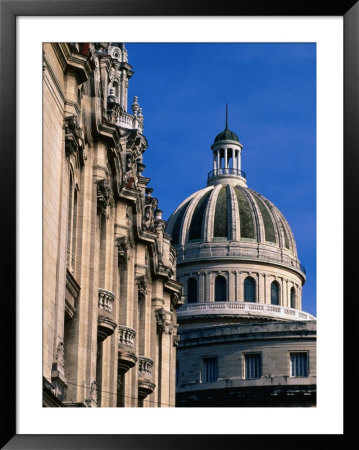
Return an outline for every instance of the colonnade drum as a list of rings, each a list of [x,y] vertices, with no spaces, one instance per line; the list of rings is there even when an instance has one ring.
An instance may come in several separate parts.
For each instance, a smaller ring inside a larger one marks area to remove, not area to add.
[[[236,172],[214,175],[212,170],[209,175],[209,186],[195,193],[182,202],[169,219],[166,230],[172,237],[172,243],[177,248],[177,276],[183,287],[185,297],[188,303],[204,303],[217,301],[250,302],[279,305],[301,310],[302,300],[302,286],[305,281],[305,270],[299,261],[294,237],[290,227],[283,215],[274,204],[254,190],[248,188],[243,181],[243,173],[239,176]]]

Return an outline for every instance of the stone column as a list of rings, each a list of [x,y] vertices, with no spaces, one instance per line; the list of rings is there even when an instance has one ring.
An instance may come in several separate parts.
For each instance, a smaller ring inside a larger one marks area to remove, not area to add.
[[[236,285],[235,291],[236,289],[235,296],[235,301],[240,302],[242,301],[242,296],[243,298],[242,291],[242,287],[240,281],[240,273],[237,271],[235,271],[235,287]]]
[[[228,273],[229,283],[229,287],[228,298],[229,302],[234,302],[236,297],[236,288],[235,271],[229,271]]]
[[[205,298],[205,273],[200,271],[198,279],[199,280],[198,287],[198,302],[203,302]]]
[[[265,302],[266,304],[270,304],[271,302],[270,288],[271,280],[269,276],[265,274],[265,278],[264,279],[265,283],[264,284]]]
[[[259,293],[258,302],[261,303],[265,303],[265,274],[259,274]]]
[[[210,272],[205,272],[205,292],[204,296],[202,300],[204,302],[208,302],[210,301],[211,285],[211,276]]]
[[[285,284],[283,278],[279,278],[279,281],[278,281],[280,288],[279,305],[281,306],[285,306],[285,291],[284,293],[285,288]]]
[[[206,302],[214,302],[214,283],[215,277],[216,275],[211,272],[210,272],[208,276],[208,289],[209,289],[207,293],[208,297],[207,296]]]

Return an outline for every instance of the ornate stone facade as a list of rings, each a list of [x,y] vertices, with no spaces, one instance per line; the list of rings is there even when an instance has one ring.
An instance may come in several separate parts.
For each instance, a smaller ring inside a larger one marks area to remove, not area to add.
[[[176,310],[181,304],[181,286],[176,280],[175,251],[164,231],[165,223],[158,208],[158,199],[151,196],[153,189],[147,186],[150,180],[141,174],[144,170],[143,157],[148,142],[143,134],[144,117],[137,96],[133,101],[132,114],[127,111],[128,83],[133,74],[124,45],[116,43],[45,43],[43,47],[43,187],[43,241],[44,245],[43,284],[43,361],[44,393],[51,393],[52,403],[47,402],[48,395],[44,395],[44,406],[122,407],[173,407],[175,403],[175,369],[177,337]]]

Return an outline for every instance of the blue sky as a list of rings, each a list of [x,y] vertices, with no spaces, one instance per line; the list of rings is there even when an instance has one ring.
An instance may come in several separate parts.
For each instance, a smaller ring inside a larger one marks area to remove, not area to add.
[[[154,188],[153,195],[159,199],[159,207],[163,212],[163,216],[166,220],[176,207],[193,192],[206,186],[207,174],[212,168],[212,156],[211,145],[215,137],[225,127],[225,105],[228,101],[229,115],[229,128],[237,134],[242,145],[242,170],[246,171],[248,187],[257,191],[274,203],[284,215],[292,228],[296,240],[299,259],[306,268],[307,280],[303,288],[303,310],[316,315],[316,44],[264,44],[136,44],[126,43],[130,63],[135,71],[129,85],[129,112],[134,95],[138,96],[144,117],[144,133],[150,145],[144,155],[145,170],[143,175],[151,178],[149,186]]]

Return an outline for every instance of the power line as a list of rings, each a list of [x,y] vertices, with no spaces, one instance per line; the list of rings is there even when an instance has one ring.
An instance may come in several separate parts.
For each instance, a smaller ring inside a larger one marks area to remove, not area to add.
[[[117,392],[98,390],[96,387],[96,391],[98,395],[100,393],[102,398],[104,393],[107,394],[111,394],[106,397],[110,399],[110,395],[114,395],[117,397],[124,397],[135,400],[138,400],[138,397],[131,396],[121,393]],[[154,400],[147,399],[147,402],[156,404],[157,405],[172,407],[175,406],[170,404],[156,401]],[[74,386],[81,387],[87,389],[91,389],[87,386],[78,384],[68,381],[67,380],[67,384],[70,384]]]

